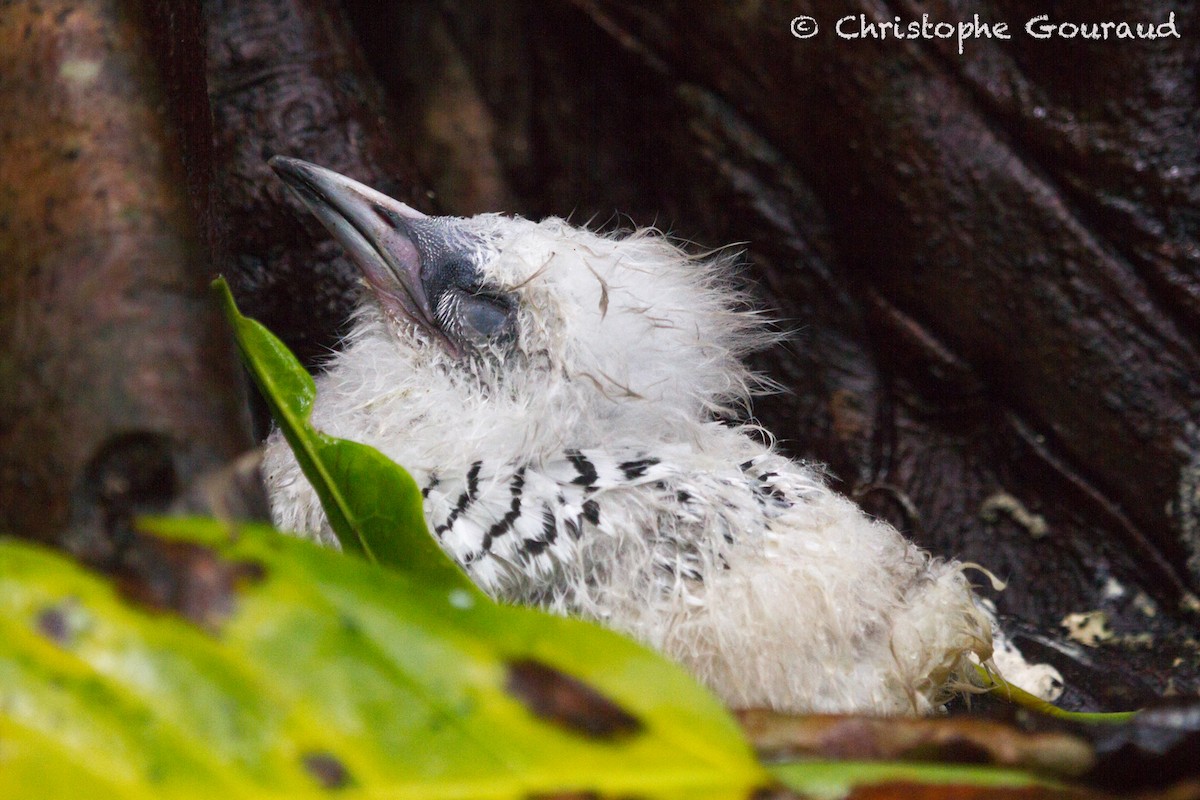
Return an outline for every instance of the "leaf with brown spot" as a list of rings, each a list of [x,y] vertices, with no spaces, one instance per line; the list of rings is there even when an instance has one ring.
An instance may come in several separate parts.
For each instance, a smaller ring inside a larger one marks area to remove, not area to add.
[[[166,541],[152,537],[135,534],[131,540],[103,570],[113,577],[119,592],[131,601],[156,611],[174,613],[211,632],[216,632],[221,622],[233,612],[237,592],[245,586],[263,580],[267,571],[261,563],[249,561],[227,561],[213,549],[188,542]]]
[[[64,647],[69,644],[71,636],[71,630],[66,611],[63,604],[48,607],[39,612],[36,619],[36,627],[39,632],[57,644]]]
[[[755,759],[731,718],[712,697],[675,666],[640,646],[591,624],[492,602],[412,571],[397,571],[250,524],[231,530],[208,520],[144,519],[136,522],[132,539],[108,573],[32,545],[0,540],[0,772],[0,797],[25,796],[45,762],[74,779],[38,797],[102,797],[111,783],[116,797],[312,798],[339,795],[518,798],[591,794],[606,798],[743,798],[772,780]],[[73,639],[69,654],[49,642],[68,630]]]
[[[335,756],[326,752],[313,752],[305,755],[302,760],[305,767],[323,788],[331,790],[343,789],[349,786],[352,782],[350,774],[344,763]]]
[[[519,700],[536,716],[588,737],[608,739],[635,734],[643,728],[638,719],[585,683],[533,659],[521,659],[510,664],[506,690]]]

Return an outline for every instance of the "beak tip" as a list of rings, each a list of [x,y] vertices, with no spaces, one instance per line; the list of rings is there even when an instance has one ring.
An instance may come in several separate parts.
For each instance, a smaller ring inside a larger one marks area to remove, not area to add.
[[[295,173],[305,166],[309,163],[299,159],[281,155],[273,155],[267,161],[267,165],[277,174],[282,177],[288,174]]]
[[[384,307],[398,316],[406,318],[446,340],[452,352],[455,348],[433,323],[433,314],[420,279],[421,253],[412,233],[402,222],[425,219],[426,215],[368,186],[337,172],[301,159],[274,154],[265,162],[330,232],[362,270],[367,282],[375,291]]]

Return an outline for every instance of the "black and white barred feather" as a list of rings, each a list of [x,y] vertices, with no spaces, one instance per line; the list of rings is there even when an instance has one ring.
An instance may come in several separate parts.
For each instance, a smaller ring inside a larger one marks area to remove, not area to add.
[[[440,544],[482,585],[496,591],[525,583],[539,596],[541,582],[558,571],[558,565],[570,560],[581,537],[617,536],[610,514],[602,513],[607,500],[626,501],[622,493],[634,489],[673,511],[674,519],[657,531],[663,546],[653,551],[653,566],[667,576],[702,581],[702,565],[693,548],[671,533],[680,523],[698,526],[705,522],[701,493],[711,490],[699,485],[679,468],[646,451],[634,449],[623,452],[569,450],[535,468],[516,462],[473,462],[466,474],[448,478],[433,472],[422,489],[428,521]],[[762,516],[733,515],[737,507],[730,502],[726,514],[715,522],[725,543],[733,544],[740,528],[768,521],[792,506],[778,473],[762,466],[763,456],[739,464],[740,474],[724,480],[726,495],[752,497]]]

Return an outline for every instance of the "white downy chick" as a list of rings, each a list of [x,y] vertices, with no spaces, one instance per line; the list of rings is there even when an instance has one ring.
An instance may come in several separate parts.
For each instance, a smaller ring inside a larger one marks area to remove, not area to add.
[[[978,608],[960,564],[935,559],[828,488],[818,471],[773,452],[752,430],[719,419],[745,403],[755,382],[740,358],[767,339],[759,317],[737,310],[742,299],[726,285],[725,260],[691,257],[657,233],[642,231],[622,238],[598,235],[553,218],[540,222],[491,214],[465,219],[427,216],[346,177],[302,161],[276,157],[271,165],[356,260],[371,291],[342,350],[319,379],[313,422],[328,434],[370,444],[408,469],[423,489],[427,522],[440,543],[484,590],[499,599],[597,620],[674,657],[734,707],[768,706],[779,710],[892,714],[933,711],[973,674],[968,655],[988,659],[993,645],[989,617]],[[278,431],[268,442],[265,468],[276,524],[336,545],[319,502]]]

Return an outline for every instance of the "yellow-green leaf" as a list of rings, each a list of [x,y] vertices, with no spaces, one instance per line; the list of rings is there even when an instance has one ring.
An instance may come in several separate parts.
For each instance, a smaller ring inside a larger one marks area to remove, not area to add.
[[[79,797],[318,797],[336,790],[338,797],[505,798],[594,791],[600,796],[743,798],[771,782],[726,711],[680,669],[624,638],[586,623],[493,603],[458,588],[430,584],[413,572],[391,570],[258,527],[230,529],[210,520],[155,520],[141,523],[142,547],[172,549],[148,587],[128,573],[111,580],[47,549],[9,539],[0,546],[0,796]],[[157,592],[170,600],[167,608],[146,600]],[[55,777],[44,785],[35,778],[44,767]]]

